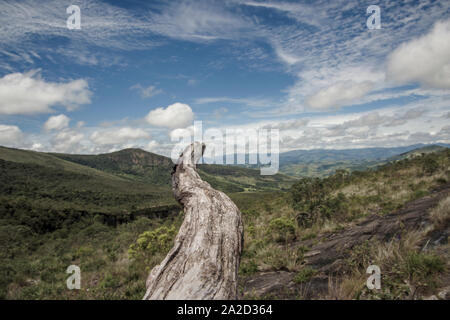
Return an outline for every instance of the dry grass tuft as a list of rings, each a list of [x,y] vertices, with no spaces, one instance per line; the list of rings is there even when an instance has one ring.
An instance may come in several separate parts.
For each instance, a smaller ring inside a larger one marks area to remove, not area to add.
[[[440,201],[438,205],[430,212],[430,216],[433,223],[435,229],[441,230],[446,228],[450,222],[450,196],[449,196],[444,199]]]

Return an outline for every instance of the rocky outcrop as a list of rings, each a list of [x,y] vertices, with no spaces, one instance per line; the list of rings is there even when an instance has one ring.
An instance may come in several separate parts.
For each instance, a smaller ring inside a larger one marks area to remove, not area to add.
[[[299,284],[294,281],[296,273],[283,271],[259,273],[243,280],[241,284],[243,295],[251,297],[269,297],[281,299],[296,299],[300,297],[304,299],[316,299],[324,296],[328,291],[328,284],[330,279],[335,279],[345,272],[344,263],[352,248],[361,244],[366,240],[377,239],[381,241],[389,241],[395,237],[400,238],[403,232],[409,230],[423,230],[429,223],[429,211],[438,204],[438,202],[450,194],[450,184],[446,184],[432,192],[429,196],[410,202],[403,208],[393,213],[381,216],[373,215],[356,225],[339,232],[327,234],[317,239],[297,242],[292,246],[302,246],[310,249],[305,255],[304,265],[316,270],[316,274],[308,283]],[[450,229],[429,232],[422,246],[432,247],[445,244],[450,234]],[[445,297],[449,295],[444,287],[440,295]],[[450,285],[450,278],[447,276],[447,285]]]

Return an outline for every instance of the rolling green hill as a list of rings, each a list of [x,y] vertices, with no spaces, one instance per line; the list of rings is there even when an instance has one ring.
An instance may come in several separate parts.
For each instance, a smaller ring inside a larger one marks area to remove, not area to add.
[[[442,151],[448,148],[448,147],[437,145],[428,145],[430,146],[426,146],[414,149],[410,151],[406,152],[400,154],[389,158],[388,161],[395,161],[414,158],[420,156],[431,153]]]
[[[127,210],[131,208],[145,208],[159,205],[176,204],[170,195],[170,187],[130,180],[124,177],[61,159],[50,154],[0,147],[0,176],[2,181],[1,190],[1,196],[15,199],[22,197],[34,205],[42,207],[55,208],[63,208],[68,207],[78,209],[93,210],[108,212]]]

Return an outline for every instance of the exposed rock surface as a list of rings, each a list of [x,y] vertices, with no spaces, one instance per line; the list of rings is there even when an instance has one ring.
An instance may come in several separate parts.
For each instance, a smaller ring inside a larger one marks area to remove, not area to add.
[[[284,271],[259,273],[241,281],[244,296],[289,299],[303,298],[308,299],[321,297],[327,293],[329,280],[341,275],[344,271],[342,267],[351,249],[357,245],[362,244],[365,240],[376,239],[383,241],[389,241],[395,237],[401,237],[402,231],[422,229],[429,224],[429,210],[437,205],[439,201],[450,194],[450,183],[436,189],[429,195],[423,198],[410,202],[403,208],[393,213],[381,216],[377,215],[370,216],[362,222],[354,226],[339,232],[327,234],[318,239],[296,242],[293,246],[304,246],[310,249],[305,256],[305,265],[309,266],[317,271],[316,275],[306,284],[298,284],[293,281],[296,273]],[[450,234],[450,229],[429,233],[424,242],[428,247],[445,244]],[[439,296],[448,297],[447,288],[445,286]],[[444,278],[448,280],[444,285],[450,285],[450,279]]]
[[[196,170],[196,164],[203,154],[205,145],[197,142],[184,149],[172,174],[172,187],[175,197],[184,208],[185,217],[175,241],[174,246],[163,261],[151,271],[146,283],[147,289],[144,299],[235,299],[237,295],[237,275],[243,243],[243,227],[240,211],[230,198],[222,192],[215,190],[206,182],[201,179]]]

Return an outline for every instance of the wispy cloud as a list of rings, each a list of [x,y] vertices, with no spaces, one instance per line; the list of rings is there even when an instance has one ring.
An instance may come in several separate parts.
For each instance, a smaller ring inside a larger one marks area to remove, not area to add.
[[[244,105],[250,107],[272,107],[276,104],[271,99],[257,98],[252,97],[250,98],[242,98],[222,97],[204,97],[195,99],[194,104],[209,104],[223,102],[234,104],[239,104]]]
[[[315,7],[308,4],[299,3],[281,2],[277,1],[267,2],[245,1],[247,2],[242,2],[242,5],[262,8],[273,9],[284,13],[290,18],[302,23],[317,27],[320,27],[324,23],[326,18],[326,14],[322,11],[318,11]]]
[[[162,6],[159,13],[151,13],[146,21],[151,25],[150,27],[152,32],[172,38],[198,42],[215,40],[220,39],[236,39],[248,34],[246,33],[252,25],[250,19],[243,16],[235,14],[220,2],[212,1],[181,1],[179,2],[170,2],[170,4]]]
[[[144,87],[140,84],[137,84],[130,87],[130,89],[135,90],[137,90],[141,96],[141,97],[145,98],[149,98],[162,93],[164,91],[161,89],[159,89],[154,86],[150,85],[151,86]]]

